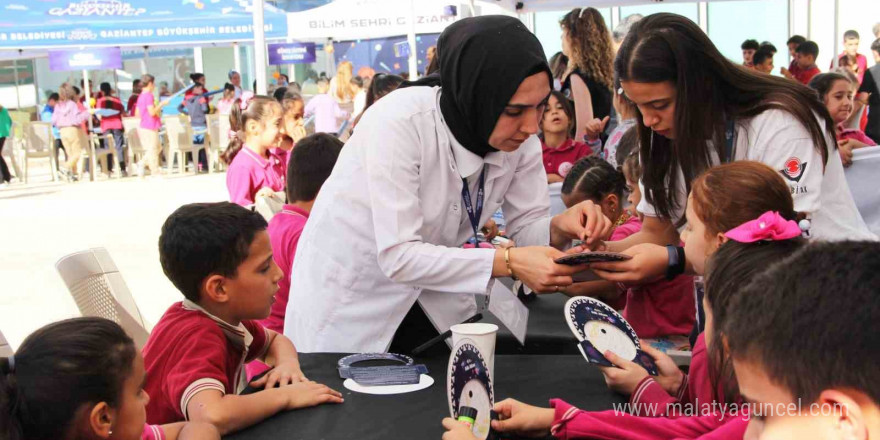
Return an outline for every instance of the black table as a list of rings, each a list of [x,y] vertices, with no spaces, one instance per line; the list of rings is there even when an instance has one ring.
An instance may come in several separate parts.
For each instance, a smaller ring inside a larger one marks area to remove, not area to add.
[[[447,398],[445,392],[448,357],[417,358],[416,362],[426,364],[435,383],[427,389],[412,393],[388,396],[360,394],[345,389],[336,369],[336,361],[345,354],[300,354],[303,372],[311,379],[328,385],[342,393],[346,403],[327,405],[280,413],[266,421],[228,437],[237,440],[352,439],[357,440],[380,439],[440,439],[443,432],[441,419],[449,416]],[[626,402],[625,398],[608,390],[598,369],[588,366],[582,356],[496,355],[495,366],[496,383],[494,387],[497,402],[510,396],[526,403],[548,407],[550,398],[561,398],[585,410],[604,410],[612,408],[612,404]]]
[[[534,354],[551,355],[555,354],[580,355],[577,345],[577,340],[566,323],[563,312],[564,306],[569,297],[560,293],[533,295],[523,303],[529,310],[529,318],[525,346],[520,345],[513,335],[491,314],[485,312],[483,321],[499,325],[499,330],[496,342],[496,354]]]

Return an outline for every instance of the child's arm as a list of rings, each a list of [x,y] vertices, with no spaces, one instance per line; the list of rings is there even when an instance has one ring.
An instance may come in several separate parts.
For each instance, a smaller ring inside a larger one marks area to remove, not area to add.
[[[340,393],[324,385],[313,382],[302,382],[278,388],[271,388],[248,395],[224,394],[215,389],[206,389],[194,395],[187,405],[187,413],[189,421],[209,423],[217,427],[222,436],[255,424],[281,411],[313,406],[323,403],[342,403],[343,399]]]
[[[605,356],[616,367],[600,367],[610,388],[624,394],[631,394],[642,380],[649,376],[646,370],[638,364],[619,357],[611,351],[606,351]],[[644,352],[652,357],[657,365],[659,374],[656,378],[657,382],[670,394],[676,393],[681,388],[684,379],[684,375],[675,363],[669,356],[653,347],[649,343],[645,342],[641,345]]]
[[[215,426],[207,423],[179,422],[180,423],[167,424],[160,427],[164,434],[164,439],[154,439],[157,440],[220,440],[220,434]]]
[[[266,343],[268,347],[266,354],[262,360],[268,365],[275,367],[257,381],[252,382],[252,386],[258,387],[263,386],[268,389],[273,387],[277,384],[282,386],[298,382],[304,382],[308,381],[301,370],[296,349],[292,342],[285,336],[274,331],[266,329],[267,337]]]
[[[559,291],[570,297],[581,296],[590,296],[601,300],[604,302],[615,300],[620,297],[621,292],[616,283],[601,280],[591,281],[575,283]]]

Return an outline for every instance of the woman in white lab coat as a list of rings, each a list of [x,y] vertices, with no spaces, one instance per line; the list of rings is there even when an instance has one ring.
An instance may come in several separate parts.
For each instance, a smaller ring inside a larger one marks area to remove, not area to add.
[[[517,20],[503,15],[462,19],[446,29],[439,39],[440,78],[430,77],[388,95],[366,112],[320,192],[300,240],[292,269],[290,294],[284,330],[301,352],[387,352],[403,319],[411,311],[426,314],[436,334],[476,313],[474,294],[486,294],[496,277],[513,275],[538,292],[560,291],[572,283],[571,274],[583,269],[553,263],[572,239],[602,239],[612,227],[599,208],[587,202],[552,218],[537,131],[551,87],[551,77],[540,42]],[[508,251],[491,248],[461,248],[499,207],[504,211],[508,232],[519,246]],[[412,331],[400,331],[418,343]]]

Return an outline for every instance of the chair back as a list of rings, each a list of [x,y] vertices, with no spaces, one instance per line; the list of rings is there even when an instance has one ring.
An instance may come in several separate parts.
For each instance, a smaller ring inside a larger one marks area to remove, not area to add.
[[[56,264],[56,268],[83,316],[101,317],[118,323],[134,341],[139,349],[145,345],[149,335],[143,318],[122,276],[107,250],[103,248],[95,248],[74,253],[61,258]]]

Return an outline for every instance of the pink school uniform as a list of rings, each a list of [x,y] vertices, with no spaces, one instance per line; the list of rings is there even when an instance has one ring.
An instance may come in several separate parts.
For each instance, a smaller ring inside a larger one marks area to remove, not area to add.
[[[629,401],[633,408],[643,407],[647,405],[656,405],[656,414],[647,414],[651,416],[669,416],[674,405],[679,403],[703,406],[712,404],[715,399],[709,374],[709,361],[703,333],[698,336],[692,352],[693,354],[688,374],[682,374],[682,383],[674,397],[669,395],[652,376],[645,377],[636,387],[630,397]]]
[[[862,130],[854,129],[843,129],[838,132],[837,137],[838,141],[846,139],[853,139],[863,143],[868,146],[877,146],[876,142],[865,134]]]
[[[678,335],[685,335],[689,334],[694,325],[696,305],[693,298],[694,281],[692,276],[679,276],[672,280],[662,280],[631,287],[626,289],[625,301],[621,300],[610,305],[616,308],[625,306],[623,316],[641,338],[653,338],[661,336]],[[641,224],[637,217],[632,216],[626,222],[615,229],[610,238],[611,242],[620,240],[640,230]]]
[[[671,396],[650,376],[642,380],[629,399],[629,414],[612,411],[590,412],[582,411],[560,400],[552,400],[551,405],[556,409],[552,434],[558,438],[639,439],[666,439],[670,438],[691,439],[742,439],[749,420],[742,415],[723,414],[717,406],[713,407],[714,396],[708,371],[709,362],[703,334],[698,337],[693,352],[693,357],[689,375],[684,375],[682,384],[675,396]]]
[[[253,204],[257,192],[266,186],[276,192],[285,190],[287,151],[282,155],[273,149],[269,151],[269,157],[265,158],[253,151],[245,145],[234,158],[227,171],[226,182],[231,202],[244,206]]]
[[[296,251],[297,245],[309,215],[306,211],[293,205],[286,204],[280,212],[272,218],[268,225],[267,231],[269,235],[275,263],[280,267],[283,273],[283,277],[279,283],[279,289],[275,296],[275,301],[272,306],[269,317],[258,322],[266,328],[283,334],[284,318],[288,302],[291,279],[290,274]],[[267,370],[268,366],[261,362],[255,361],[247,365],[248,378],[251,378]]]
[[[673,418],[661,417],[642,417],[614,411],[588,412],[579,409],[559,399],[554,399],[549,402],[555,410],[554,421],[551,430],[553,436],[560,439],[601,439],[614,440],[618,439],[639,440],[680,439],[738,439],[743,439],[748,423],[748,418],[742,414],[712,414]]]
[[[617,241],[622,240],[637,232],[641,229],[641,224],[637,217],[631,215],[624,223],[616,227],[615,228],[609,238],[610,241]],[[626,292],[623,292],[617,299],[608,302],[608,305],[617,310],[624,310],[626,303]]]
[[[152,93],[146,92],[142,92],[138,97],[136,104],[137,111],[139,112],[141,120],[139,126],[141,128],[158,131],[161,127],[161,120],[159,116],[153,116],[149,114],[148,108],[155,105],[155,99]]]

